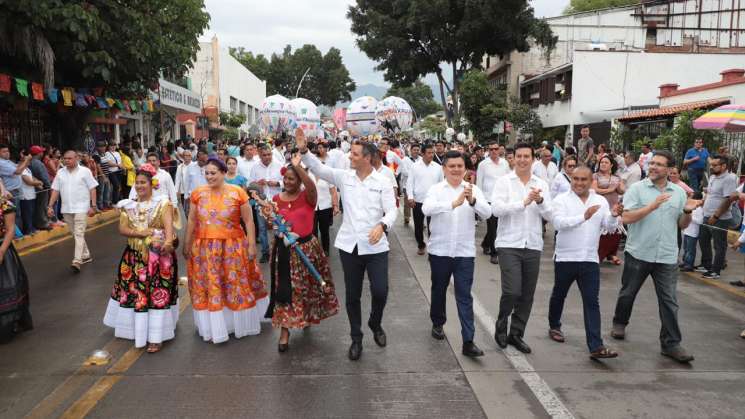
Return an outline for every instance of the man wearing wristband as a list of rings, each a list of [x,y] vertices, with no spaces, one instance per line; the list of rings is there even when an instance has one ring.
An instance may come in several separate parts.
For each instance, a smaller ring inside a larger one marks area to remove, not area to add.
[[[622,284],[617,301],[611,336],[619,340],[624,339],[636,296],[649,275],[653,279],[657,296],[661,323],[660,340],[662,355],[669,357],[681,363],[691,362],[694,358],[681,347],[682,337],[678,322],[678,307],[676,291],[678,273],[677,264],[678,258],[677,235],[678,228],[684,229],[690,224],[692,211],[701,205],[700,201],[688,199],[683,189],[668,181],[668,172],[676,165],[672,155],[669,151],[657,150],[651,159],[647,178],[631,186],[624,195],[624,211],[622,215],[623,223],[629,225],[625,251],[625,262],[621,280]]]
[[[71,269],[75,273],[79,273],[82,264],[90,263],[92,259],[84,237],[87,226],[87,217],[96,214],[96,188],[98,184],[89,169],[78,164],[77,152],[69,149],[63,156],[63,166],[57,173],[52,184],[52,192],[47,211],[51,218],[57,199],[61,199],[61,211],[75,242],[75,249]]]
[[[339,188],[344,210],[342,224],[335,239],[335,246],[339,251],[344,274],[346,296],[345,301],[348,318],[350,323],[352,343],[349,349],[348,356],[350,360],[359,360],[362,351],[361,306],[360,302],[365,271],[369,278],[372,297],[371,311],[368,324],[373,333],[374,340],[378,346],[385,347],[387,343],[386,335],[381,326],[383,313],[386,304],[388,291],[388,258],[389,244],[385,233],[392,227],[396,219],[397,211],[392,185],[387,179],[373,168],[371,161],[378,150],[372,143],[354,143],[351,148],[350,155],[351,170],[335,169],[323,164],[317,157],[308,152],[307,143],[301,129],[296,131],[296,144],[304,163],[314,175]]]

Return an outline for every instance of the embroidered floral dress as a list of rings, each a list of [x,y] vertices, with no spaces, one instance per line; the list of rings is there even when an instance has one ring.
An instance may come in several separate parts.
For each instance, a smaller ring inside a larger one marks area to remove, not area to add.
[[[148,343],[158,344],[175,337],[175,330],[179,315],[178,304],[178,278],[175,252],[167,253],[161,251],[161,244],[165,239],[164,226],[164,213],[173,212],[172,204],[164,195],[142,202],[125,199],[116,205],[121,210],[120,224],[136,231],[153,229],[154,233],[149,239],[129,237],[118,267],[117,275],[104,318],[104,324],[115,329],[115,337],[134,340],[136,347],[143,347]]]
[[[15,333],[33,329],[32,319],[29,308],[29,285],[26,273],[20,258],[12,243],[8,248],[0,265],[0,343],[6,343],[12,340]],[[4,198],[0,198],[0,240],[4,237],[7,228],[13,229],[15,225],[5,226],[5,214],[14,213],[16,209],[11,202]]]
[[[302,191],[294,201],[283,201],[278,193],[273,199],[277,205],[279,212],[291,226],[292,231],[299,235],[298,245],[308,257],[325,281],[327,285],[321,286],[298,255],[295,250],[285,247],[283,240],[275,237],[270,267],[272,275],[272,301],[266,316],[272,318],[273,327],[302,328],[315,324],[338,313],[339,305],[335,292],[328,261],[317,238],[313,235],[315,206],[311,206],[307,201],[305,191]]]
[[[190,202],[196,211],[194,234],[191,245],[191,258],[187,261],[190,295],[194,312],[195,323],[200,335],[206,341],[217,343],[227,341],[231,332],[237,338],[260,333],[260,321],[268,305],[267,294],[260,270],[254,260],[249,260],[248,253],[249,242],[241,225],[241,206],[249,202],[249,197],[243,189],[226,183],[221,189],[215,190],[207,185],[195,189],[191,194]]]

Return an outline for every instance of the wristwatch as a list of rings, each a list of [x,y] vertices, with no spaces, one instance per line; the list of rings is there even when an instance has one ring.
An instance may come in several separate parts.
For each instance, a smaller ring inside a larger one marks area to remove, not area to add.
[[[388,233],[388,227],[385,223],[381,222],[379,224],[381,225],[384,231],[384,233]]]

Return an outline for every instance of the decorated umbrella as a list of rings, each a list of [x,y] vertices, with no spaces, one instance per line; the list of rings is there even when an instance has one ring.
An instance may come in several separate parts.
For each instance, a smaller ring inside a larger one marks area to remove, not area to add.
[[[745,105],[725,105],[708,112],[696,119],[693,123],[694,129],[701,129],[720,130],[726,132],[745,132]]]
[[[413,112],[411,107],[404,99],[394,96],[390,96],[378,102],[376,106],[376,117],[380,126],[391,132],[406,131],[411,127],[413,116]]]

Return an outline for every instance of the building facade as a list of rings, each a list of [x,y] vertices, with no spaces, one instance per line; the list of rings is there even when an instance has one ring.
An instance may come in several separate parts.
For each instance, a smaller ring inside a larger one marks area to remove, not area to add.
[[[598,10],[546,19],[558,39],[556,47],[549,55],[545,49],[537,47],[526,53],[515,52],[504,57],[486,57],[483,64],[490,81],[536,109],[545,128],[564,128],[567,141],[578,137],[579,127],[590,124],[595,139],[601,141],[609,136],[611,120],[624,113],[658,105],[656,95],[650,93],[667,80],[675,79],[686,85],[705,83],[713,68],[723,69],[741,66],[745,55],[745,2],[714,0],[656,0],[642,2],[638,5]]]
[[[241,135],[246,135],[258,125],[259,115],[259,108],[266,96],[266,82],[260,79],[233,57],[229,53],[227,49],[221,47],[216,36],[208,42],[201,42],[199,51],[194,66],[189,75],[193,90],[201,96],[205,114],[209,119],[210,128],[219,128],[219,112],[230,112],[245,116],[245,123],[239,128]]]

